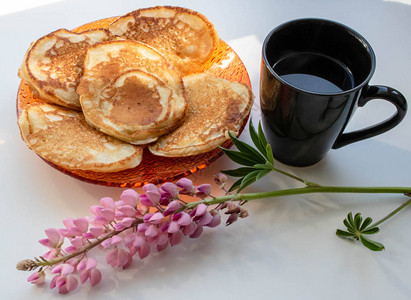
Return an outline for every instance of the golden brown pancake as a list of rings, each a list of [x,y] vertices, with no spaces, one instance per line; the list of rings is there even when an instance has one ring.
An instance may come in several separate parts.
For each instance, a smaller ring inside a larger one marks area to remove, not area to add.
[[[158,6],[150,8],[140,9],[120,17],[109,26],[110,32],[114,35],[148,44],[156,49],[165,56],[171,64],[183,75],[187,75],[196,72],[202,72],[204,63],[213,55],[219,41],[218,34],[213,25],[206,17],[199,13],[185,8],[166,6]]]
[[[90,105],[93,106],[85,110],[89,121],[101,131],[122,140],[135,144],[146,144],[155,141],[159,136],[172,131],[181,121],[170,117],[175,109],[174,104],[179,101],[178,97],[171,88],[165,85],[165,83],[156,77],[140,70],[132,70],[124,73],[103,89],[99,97]]]
[[[187,108],[183,83],[181,78],[177,71],[170,66],[162,55],[152,48],[139,42],[122,40],[100,43],[88,48],[84,64],[84,73],[77,90],[80,96],[81,105],[87,122],[101,131],[120,139],[136,144],[144,144],[154,141],[159,136],[170,131],[181,124]]]
[[[141,162],[143,149],[115,139],[99,132],[87,124],[82,113],[55,105],[38,102],[27,106],[23,111],[18,121],[22,137],[30,149],[48,161],[67,169],[75,169],[88,170],[100,172],[114,172],[135,167]]]
[[[39,39],[33,43],[27,52],[23,63],[19,70],[19,77],[27,81],[33,93],[37,96],[46,101],[74,109],[80,109],[80,105],[76,89],[79,79],[82,75],[82,67],[87,47],[94,44],[108,39],[110,34],[107,30],[103,29],[92,30],[81,33],[77,33],[64,29],[59,29]]]
[[[206,73],[199,73],[184,77],[183,80],[185,86],[188,105],[188,109],[184,123],[174,131],[161,137],[153,144],[149,146],[150,151],[155,155],[171,157],[178,157],[194,155],[210,151],[214,149],[228,139],[228,130],[237,135],[243,121],[248,115],[252,105],[253,99],[253,95],[250,88],[243,84],[236,82],[231,82],[221,78],[215,77]]]

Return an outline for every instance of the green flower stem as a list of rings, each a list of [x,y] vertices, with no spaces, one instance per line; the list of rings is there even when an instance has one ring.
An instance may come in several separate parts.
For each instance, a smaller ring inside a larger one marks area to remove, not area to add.
[[[272,170],[281,174],[287,176],[300,182],[306,184],[304,185],[312,187],[316,186],[320,186],[319,185],[313,182],[306,181],[306,180],[302,178],[292,174],[276,168],[273,166],[272,165]]]
[[[207,205],[220,204],[229,201],[247,201],[265,198],[269,198],[294,195],[316,193],[366,193],[377,194],[381,193],[394,194],[407,194],[411,192],[411,187],[353,187],[325,186],[321,186],[309,186],[302,188],[297,188],[274,191],[266,192],[236,194],[204,199],[195,202],[187,203],[186,208],[193,208],[202,202]]]
[[[289,173],[276,168],[273,166],[272,165],[272,170],[281,174],[289,177],[305,184],[306,184],[306,180],[305,180],[302,178]]]
[[[404,203],[396,209],[386,216],[378,221],[370,225],[367,229],[370,229],[376,227],[380,224],[384,222],[395,215],[396,214],[406,207],[411,204],[411,199],[408,200],[408,201]]]

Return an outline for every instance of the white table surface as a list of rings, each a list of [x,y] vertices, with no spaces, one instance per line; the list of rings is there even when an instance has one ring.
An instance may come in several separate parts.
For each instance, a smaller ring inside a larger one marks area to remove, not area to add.
[[[197,240],[186,239],[179,245],[143,260],[136,259],[128,270],[114,271],[106,265],[101,253],[97,253],[103,274],[103,282],[93,289],[86,285],[63,299],[350,299],[411,299],[411,208],[406,209],[393,219],[381,226],[381,231],[375,238],[387,247],[382,253],[374,253],[360,245],[336,237],[335,230],[342,227],[342,221],[350,211],[360,212],[377,220],[407,200],[404,196],[386,195],[311,195],[259,200],[247,204],[250,216],[228,227],[221,226],[208,230]],[[25,146],[21,139],[16,121],[15,102],[19,81],[16,71],[30,42],[58,28],[71,28],[101,18],[120,15],[139,8],[161,4],[187,7],[205,14],[215,25],[220,35],[239,55],[248,69],[256,99],[253,111],[254,120],[259,120],[258,92],[261,44],[270,30],[284,21],[302,17],[322,17],[341,22],[357,30],[372,44],[377,56],[377,68],[371,84],[385,84],[396,88],[411,100],[411,1],[353,0],[335,1],[277,0],[183,1],[69,0],[8,14],[0,11],[1,60],[0,85],[0,190],[1,196],[0,225],[0,292],[2,299],[49,299],[58,297],[56,291],[34,286],[25,281],[30,272],[16,271],[15,266],[17,261],[43,254],[47,250],[36,241],[44,237],[44,228],[63,226],[61,220],[66,217],[81,217],[89,214],[88,208],[104,196],[118,198],[122,190],[84,183],[61,173],[50,167]],[[325,159],[312,167],[292,168],[278,164],[278,166],[318,183],[332,185],[354,185],[411,186],[411,113],[401,124],[386,134],[329,153]],[[349,125],[350,129],[363,127],[389,116],[393,111],[390,105],[376,100],[358,111]],[[271,174],[246,190],[253,192],[297,186],[294,182],[275,174]],[[190,176],[197,183],[211,182],[213,173],[236,166],[223,156],[207,169]],[[245,130],[242,140],[250,141]]]

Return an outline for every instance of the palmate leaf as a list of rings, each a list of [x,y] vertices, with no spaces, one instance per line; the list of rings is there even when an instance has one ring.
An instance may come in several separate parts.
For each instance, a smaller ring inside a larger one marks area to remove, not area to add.
[[[264,170],[260,170],[260,171],[257,176],[256,179],[256,181],[260,180],[262,177],[268,174],[273,170],[269,169],[266,169]]]
[[[249,128],[250,136],[254,144],[259,151],[266,157],[266,148],[262,143],[260,140],[259,136],[254,126],[253,125],[252,119],[250,119],[249,126]]]
[[[256,150],[251,146],[246,143],[239,140],[229,131],[228,133],[230,138],[233,143],[237,148],[240,152],[247,154],[251,156],[257,161],[260,163],[264,164],[266,161],[266,159]]]
[[[369,249],[373,251],[381,251],[385,249],[384,245],[380,243],[369,239],[363,236],[361,236],[360,239],[363,245]]]
[[[372,222],[372,218],[368,217],[367,217],[362,224],[360,228],[360,231],[362,231],[369,226]]]
[[[347,216],[347,218],[343,220],[343,223],[346,227],[348,231],[337,229],[336,234],[337,236],[345,238],[352,238],[360,241],[364,246],[373,251],[381,251],[385,249],[384,246],[380,243],[367,238],[364,235],[374,234],[379,232],[379,228],[375,226],[371,225],[372,221],[371,217],[367,217],[364,221],[360,213],[356,213],[354,217],[351,212]]]
[[[221,172],[227,175],[240,178],[230,187],[229,192],[236,190],[239,192],[254,182],[261,179],[264,176],[273,171],[274,160],[270,145],[268,144],[263,132],[262,129],[261,123],[259,123],[258,130],[257,132],[250,119],[249,127],[250,135],[255,147],[250,145],[245,142],[241,141],[230,132],[228,132],[230,138],[234,145],[237,147],[238,151],[231,150],[220,147],[221,150],[233,161],[243,166],[233,170],[223,170]]]
[[[237,151],[230,150],[220,147],[221,150],[233,161],[241,165],[248,166],[252,166],[259,163],[259,161],[255,160],[255,158],[247,154]]]
[[[241,184],[238,190],[238,192],[239,192],[251,184],[256,181],[257,175],[258,175],[260,171],[258,170],[256,170],[251,172],[242,178]]]
[[[271,146],[270,144],[267,144],[266,147],[267,158],[268,160],[271,164],[272,165],[274,165],[274,159],[272,151]]]
[[[261,122],[259,122],[258,129],[258,136],[262,147],[265,148],[266,148],[267,144],[268,144],[265,136],[263,132]]]
[[[343,237],[355,237],[355,234],[350,232],[338,229],[337,228],[336,233],[337,235]]]
[[[255,170],[254,168],[248,167],[239,167],[241,168],[230,170],[222,170],[221,172],[227,175],[234,177],[243,177],[247,175],[249,173]]]

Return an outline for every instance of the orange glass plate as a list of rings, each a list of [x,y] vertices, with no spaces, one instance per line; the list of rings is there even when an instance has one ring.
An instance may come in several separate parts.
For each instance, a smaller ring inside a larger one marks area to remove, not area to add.
[[[168,181],[173,181],[204,168],[221,156],[224,153],[218,148],[209,152],[193,156],[177,158],[170,158],[155,156],[145,149],[143,155],[143,159],[140,165],[135,168],[113,173],[106,173],[78,170],[68,170],[54,164],[46,160],[43,160],[61,172],[83,181],[95,184],[116,187],[139,187],[147,183],[159,184]],[[220,40],[216,53],[205,65],[206,72],[218,77],[233,81],[237,81],[247,85],[251,88],[251,83],[245,66],[237,55],[224,41]],[[27,105],[34,102],[42,100],[34,96],[31,92],[26,82],[22,80],[19,87],[17,97],[17,115],[19,117],[23,108]],[[99,20],[78,27],[72,31],[81,32],[87,30],[99,28],[106,28],[116,17]],[[228,148],[232,146],[231,141],[226,141],[222,146]],[[248,118],[248,115],[242,125],[240,132],[243,130]]]

